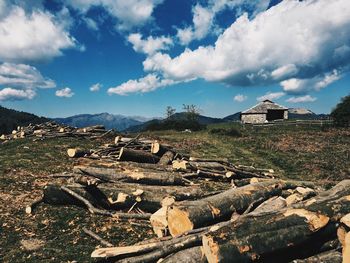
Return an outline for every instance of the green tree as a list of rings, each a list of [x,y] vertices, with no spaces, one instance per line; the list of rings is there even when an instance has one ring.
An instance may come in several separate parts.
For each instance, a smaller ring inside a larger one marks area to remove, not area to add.
[[[331,117],[333,118],[334,122],[337,126],[348,127],[350,126],[350,95],[347,96],[342,98],[341,100],[333,110],[331,113]]]

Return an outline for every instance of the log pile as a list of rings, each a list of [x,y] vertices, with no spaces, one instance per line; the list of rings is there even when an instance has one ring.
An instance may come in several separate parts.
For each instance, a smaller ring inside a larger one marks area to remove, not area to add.
[[[107,131],[103,125],[98,125],[82,128],[76,128],[65,125],[61,125],[54,122],[46,122],[39,124],[30,124],[25,127],[18,126],[16,130],[13,130],[11,134],[6,135],[4,134],[0,136],[0,140],[4,142],[6,141],[24,138],[43,139],[47,138],[66,137],[80,137],[93,139],[94,138],[100,138],[109,134],[116,133],[112,130]]]
[[[344,180],[327,190],[321,183],[280,179],[273,170],[233,164],[226,160],[194,158],[182,153],[168,145],[146,139],[117,137],[114,142],[86,152],[77,149],[67,152],[73,159],[75,164],[66,185],[48,185],[44,190],[42,202],[52,205],[75,205],[85,208],[92,214],[114,217],[124,220],[148,220],[157,237],[131,246],[113,247],[111,243],[100,238],[86,229],[87,234],[100,241],[106,247],[98,248],[90,256],[112,262],[304,262],[350,262],[350,180]],[[208,187],[208,182],[221,187]]]

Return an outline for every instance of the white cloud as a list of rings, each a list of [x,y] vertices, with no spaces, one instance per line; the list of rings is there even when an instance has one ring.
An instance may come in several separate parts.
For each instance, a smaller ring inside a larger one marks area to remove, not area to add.
[[[240,94],[238,94],[234,96],[233,100],[238,102],[242,102],[246,100],[247,98],[247,96]]]
[[[169,49],[169,47],[173,45],[173,42],[171,38],[162,36],[160,37],[154,37],[150,36],[146,39],[142,39],[142,35],[138,33],[133,33],[128,36],[128,41],[133,45],[133,49],[137,52],[141,52],[147,54],[154,54],[156,51]]]
[[[57,90],[55,93],[56,96],[61,97],[69,98],[73,96],[74,94],[70,88],[67,87],[60,90]]]
[[[25,10],[18,6],[11,6],[5,16],[0,17],[0,61],[22,61],[45,60],[62,55],[62,50],[75,47],[76,43],[75,39],[66,31],[64,23],[57,22],[54,16],[49,13],[35,9],[31,14],[26,14]]]
[[[157,89],[163,87],[170,85],[175,84],[175,82],[171,80],[159,78],[157,75],[153,74],[148,74],[148,75],[144,77],[137,80],[130,80],[116,87],[112,87],[108,89],[108,94],[113,95],[111,94],[125,95],[136,92],[143,93],[149,92]]]
[[[193,25],[183,28],[177,28],[177,36],[179,40],[182,45],[186,45],[195,40],[200,40],[207,36],[211,32],[215,33],[221,30],[217,30],[219,26],[215,22],[215,18],[217,14],[226,9],[232,10],[238,7],[243,8],[247,8],[251,10],[255,10],[254,15],[266,9],[269,5],[269,0],[252,0],[248,1],[242,0],[209,0],[207,6],[203,6],[197,3],[192,9],[193,19]]]
[[[320,81],[326,75],[332,74],[333,70],[342,71],[350,69],[350,53],[346,47],[350,47],[350,6],[347,0],[333,0],[303,1],[291,0],[281,2],[281,3],[265,11],[258,14],[251,21],[245,13],[219,36],[214,46],[200,47],[194,50],[187,49],[181,54],[173,58],[166,54],[159,52],[147,58],[143,63],[145,71],[156,72],[165,78],[181,81],[200,78],[210,81],[220,82],[235,86],[240,86],[272,84],[280,81],[285,91],[289,93],[292,89],[287,86],[300,86],[295,80],[316,78]]]
[[[0,66],[0,85],[15,87],[23,89],[49,88],[54,88],[56,85],[54,81],[50,79],[43,77],[39,71],[34,67],[24,64],[2,63]]]
[[[317,98],[313,97],[312,97],[309,95],[304,95],[306,96],[296,97],[292,97],[286,100],[286,102],[293,103],[298,103],[313,102],[317,100]]]
[[[93,6],[102,6],[109,14],[118,19],[118,23],[117,28],[121,30],[128,30],[134,27],[141,26],[152,20],[152,14],[155,7],[163,2],[165,0],[99,0],[66,0],[65,2],[84,13],[85,13]]]
[[[95,20],[92,19],[88,17],[84,17],[83,20],[86,24],[88,28],[94,31],[98,31],[98,25]]]
[[[33,99],[36,95],[36,94],[35,90],[27,89],[29,90],[22,90],[6,87],[8,88],[1,89],[0,92],[0,101],[11,101],[29,99]]]
[[[90,86],[89,90],[90,88],[90,91],[95,92],[99,91],[102,86],[102,84],[98,83],[95,84],[91,86]]]
[[[284,91],[290,94],[304,94],[310,91],[314,90],[318,91],[321,89],[326,87],[336,81],[340,79],[341,77],[338,71],[337,70],[333,70],[332,72],[325,74],[321,76],[317,76],[309,79],[300,79],[294,78],[283,81],[280,83],[283,88]]]
[[[271,100],[279,99],[280,98],[286,95],[284,92],[269,92],[264,95],[257,98],[258,101]]]

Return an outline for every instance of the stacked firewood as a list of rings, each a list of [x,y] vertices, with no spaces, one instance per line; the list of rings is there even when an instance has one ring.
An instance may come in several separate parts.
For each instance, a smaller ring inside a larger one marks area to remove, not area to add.
[[[317,182],[286,180],[279,179],[271,169],[261,169],[250,166],[237,165],[221,159],[206,159],[190,157],[167,145],[145,139],[116,137],[114,144],[105,145],[97,150],[93,150],[77,159],[72,173],[65,175],[71,177],[66,185],[49,185],[44,190],[43,199],[33,205],[43,202],[56,205],[77,205],[88,209],[89,213],[115,217],[121,220],[149,220],[157,237],[131,246],[123,247],[113,247],[110,243],[93,234],[89,233],[108,247],[94,250],[91,257],[105,259],[109,262],[340,262],[350,262],[350,180],[343,181],[330,188]],[[216,186],[208,188],[208,182]],[[31,212],[33,207],[29,207],[27,211]]]
[[[5,141],[23,138],[27,138],[42,139],[46,138],[67,137],[81,137],[98,138],[114,132],[111,130],[107,131],[103,125],[99,125],[91,126],[83,128],[78,128],[72,127],[65,125],[61,125],[54,122],[46,122],[39,124],[30,124],[25,127],[18,126],[16,130],[13,130],[11,134],[6,135],[4,134],[0,136],[0,140]]]

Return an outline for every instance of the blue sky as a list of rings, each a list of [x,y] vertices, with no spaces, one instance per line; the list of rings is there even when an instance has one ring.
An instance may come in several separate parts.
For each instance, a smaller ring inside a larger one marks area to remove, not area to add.
[[[260,100],[268,98],[288,107],[304,107],[318,113],[329,113],[342,97],[348,95],[350,90],[350,6],[347,0],[263,1],[225,0],[57,0],[26,0],[0,0],[0,105],[49,117],[63,117],[83,113],[95,113],[106,112],[131,116],[136,115],[150,117],[163,115],[166,106],[170,105],[181,111],[182,104],[197,104],[205,116],[223,117],[252,106]]]

